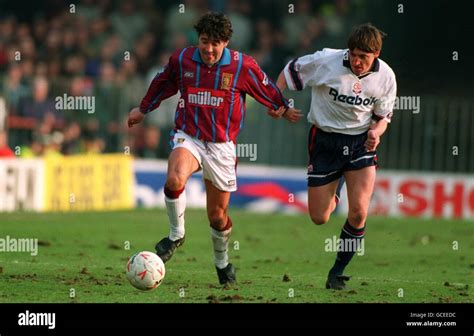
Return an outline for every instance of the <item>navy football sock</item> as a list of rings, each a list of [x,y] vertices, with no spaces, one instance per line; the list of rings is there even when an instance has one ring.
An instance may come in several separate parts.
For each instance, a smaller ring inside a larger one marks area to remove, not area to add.
[[[333,275],[342,275],[345,268],[348,264],[361,245],[361,241],[364,237],[365,231],[365,226],[360,229],[353,228],[349,223],[347,219],[342,229],[340,237],[341,243],[341,250],[338,251],[335,263],[328,274]]]

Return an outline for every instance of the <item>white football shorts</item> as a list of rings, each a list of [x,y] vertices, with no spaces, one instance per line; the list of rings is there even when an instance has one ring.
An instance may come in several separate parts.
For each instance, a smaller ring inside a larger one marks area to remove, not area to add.
[[[236,167],[236,154],[235,145],[232,141],[217,143],[202,141],[189,135],[179,129],[173,138],[173,150],[177,148],[187,148],[197,160],[203,172],[203,178],[211,181],[214,186],[221,191],[232,192],[237,190]]]

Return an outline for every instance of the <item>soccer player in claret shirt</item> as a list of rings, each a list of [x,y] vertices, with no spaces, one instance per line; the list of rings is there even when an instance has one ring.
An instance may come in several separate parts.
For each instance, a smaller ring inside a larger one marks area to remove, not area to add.
[[[286,87],[292,90],[302,90],[307,86],[311,87],[312,97],[308,120],[312,125],[308,141],[309,160],[308,167],[308,204],[311,220],[318,225],[326,223],[336,206],[344,178],[347,183],[347,189],[349,208],[348,216],[342,229],[340,237],[343,248],[337,253],[336,262],[329,272],[326,284],[327,289],[345,289],[348,278],[342,273],[358,248],[362,247],[369,204],[375,181],[377,161],[376,148],[391,119],[397,88],[394,72],[385,62],[379,59],[384,33],[369,24],[363,24],[353,30],[348,39],[348,49],[341,50],[327,49],[294,59],[287,64],[277,80],[277,85],[283,93]],[[268,112],[277,119],[284,111],[281,109]]]
[[[172,141],[174,145],[168,160],[168,169],[166,183],[164,187],[165,200],[170,226],[169,236],[164,238],[156,244],[156,251],[165,263],[171,258],[175,250],[185,242],[185,223],[184,216],[186,201],[184,189],[188,179],[193,173],[202,169],[207,198],[207,213],[210,224],[215,264],[219,282],[224,285],[236,282],[235,268],[228,260],[228,243],[232,228],[232,221],[227,212],[231,192],[237,190],[236,171],[236,153],[235,146],[236,138],[243,125],[246,111],[245,96],[249,94],[262,104],[273,110],[278,110],[289,122],[295,122],[302,116],[298,110],[289,107],[288,102],[276,86],[259,67],[254,59],[238,51],[227,49],[232,33],[231,21],[222,13],[208,13],[202,17],[195,26],[199,38],[197,46],[191,46],[177,51],[170,57],[169,62],[163,71],[154,78],[140,106],[131,110],[128,120],[129,127],[141,122],[147,113],[157,108],[163,100],[180,92],[181,98],[176,110],[175,119],[175,130]]]

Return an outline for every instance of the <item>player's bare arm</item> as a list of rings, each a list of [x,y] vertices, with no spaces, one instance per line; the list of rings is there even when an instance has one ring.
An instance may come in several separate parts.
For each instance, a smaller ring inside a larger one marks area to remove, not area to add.
[[[272,118],[277,119],[281,118],[282,117],[289,121],[290,122],[294,122],[292,123],[299,121],[303,115],[299,109],[291,108],[287,108],[283,106],[276,110],[271,110],[270,108],[267,112]]]
[[[283,71],[281,71],[277,79],[276,85],[280,90],[283,93],[286,89],[287,88],[285,76]]]
[[[127,123],[129,128],[133,127],[133,125],[138,124],[142,122],[145,116],[140,110],[139,107],[136,107],[132,109],[129,114]]]
[[[387,128],[388,124],[386,120],[382,119],[375,123],[370,126],[370,130],[368,132],[368,137],[366,142],[365,143],[365,147],[367,151],[375,151],[375,150],[380,142],[380,137],[383,135]]]
[[[285,109],[287,108],[283,107],[280,107],[279,109],[275,110],[268,109],[267,113],[273,118],[276,119],[283,117],[287,120],[291,122],[296,122],[300,120],[303,115],[300,110],[292,108]],[[286,87],[286,82],[283,71],[282,71],[279,76],[275,85],[279,88],[282,93],[285,91]]]

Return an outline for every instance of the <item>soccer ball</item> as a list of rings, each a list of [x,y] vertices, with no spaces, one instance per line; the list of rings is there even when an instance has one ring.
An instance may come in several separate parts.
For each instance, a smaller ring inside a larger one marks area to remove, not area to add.
[[[143,251],[133,255],[129,260],[127,264],[127,278],[134,287],[141,290],[152,290],[160,285],[165,275],[165,267],[161,258],[153,252]]]

